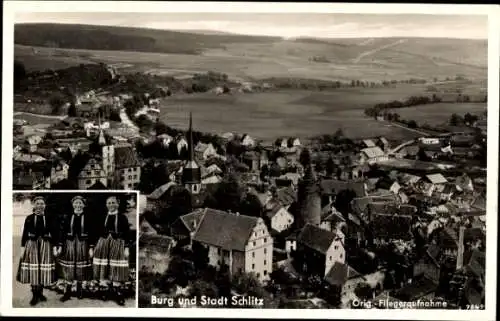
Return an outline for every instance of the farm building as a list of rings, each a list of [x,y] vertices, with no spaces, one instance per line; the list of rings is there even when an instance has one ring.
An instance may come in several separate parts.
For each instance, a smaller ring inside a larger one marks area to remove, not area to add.
[[[362,149],[359,155],[359,162],[362,164],[369,163],[367,164],[372,164],[385,161],[389,158],[388,157],[380,147],[376,146],[374,147],[370,147]]]
[[[139,240],[139,262],[141,269],[146,269],[153,273],[164,273],[167,269],[171,259],[170,252],[175,245],[175,241],[171,238],[167,236],[151,233],[141,233]]]

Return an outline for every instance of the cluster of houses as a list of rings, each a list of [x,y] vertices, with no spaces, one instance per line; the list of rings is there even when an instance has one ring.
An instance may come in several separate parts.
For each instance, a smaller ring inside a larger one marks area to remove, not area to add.
[[[58,189],[123,189],[132,190],[136,189],[140,181],[141,167],[134,145],[130,140],[120,136],[110,136],[105,134],[110,128],[109,122],[95,124],[92,122],[78,119],[43,133],[35,133],[27,137],[23,136],[16,137],[14,141],[14,156],[13,188],[17,190]]]
[[[189,136],[186,142],[165,136],[166,144],[176,143],[178,148],[189,148],[188,161],[172,167],[171,181],[159,187],[149,195],[142,195],[146,210],[154,211],[168,203],[174,188],[185,188],[193,197],[192,212],[181,216],[167,227],[152,224],[142,218],[141,237],[144,243],[165,244],[143,255],[142,265],[158,272],[164,271],[174,247],[203,250],[200,255],[207,256],[209,264],[220,270],[223,266],[233,275],[241,272],[252,273],[263,283],[269,282],[271,271],[281,268],[297,278],[312,276],[319,277],[325,286],[340,288],[343,300],[352,300],[359,284],[368,284],[373,290],[374,301],[382,295],[394,301],[422,300],[449,295],[458,303],[478,304],[484,300],[484,287],[479,286],[484,279],[485,226],[485,185],[475,178],[470,177],[465,173],[455,174],[437,170],[417,173],[399,168],[377,167],[377,176],[369,175],[374,164],[383,165],[391,160],[404,159],[407,155],[394,155],[394,146],[385,138],[363,140],[357,153],[350,155],[330,155],[339,171],[315,170],[314,161],[304,164],[299,161],[304,147],[298,138],[280,138],[271,146],[261,146],[247,134],[240,138],[240,143],[248,149],[240,157],[241,162],[247,166],[248,172],[240,175],[241,182],[259,201],[261,211],[250,216],[204,207],[202,194],[218,183],[225,173],[216,165],[205,166],[214,158],[225,159],[225,155],[219,155],[211,144],[200,143],[191,147]],[[449,288],[450,277],[460,272],[466,273],[467,277],[459,292],[452,294],[442,290]],[[396,269],[382,252],[389,248],[394,252],[389,257],[404,257]],[[423,145],[442,144],[441,139],[423,138],[411,143]],[[230,132],[220,136],[228,141],[235,138]],[[280,169],[274,176],[268,172],[273,168]],[[279,151],[279,157],[270,157],[272,151]],[[213,175],[218,178],[208,180],[206,175]],[[314,150],[310,159],[317,159]],[[342,206],[342,199],[350,199]],[[386,286],[390,278],[392,285]]]
[[[446,295],[455,274],[465,272],[466,278],[453,298],[458,303],[480,304],[484,299],[484,263],[486,222],[485,193],[485,174],[472,177],[467,174],[435,169],[418,171],[392,165],[398,162],[411,162],[422,148],[432,160],[435,154],[457,154],[458,140],[472,142],[471,136],[438,138],[423,138],[396,146],[383,137],[359,141],[356,150],[340,153],[312,150],[308,161],[301,160],[305,147],[298,137],[283,137],[266,147],[249,135],[238,136],[228,132],[219,136],[225,142],[237,141],[246,150],[238,156],[238,163],[247,169],[238,175],[247,194],[252,194],[258,201],[261,210],[250,216],[205,207],[204,199],[223,179],[230,167],[218,167],[230,157],[210,143],[193,143],[191,118],[188,134],[174,137],[164,134],[148,138],[143,142],[159,141],[163,147],[175,149],[179,155],[186,153],[186,160],[167,160],[165,169],[169,180],[141,198],[140,206],[146,210],[157,211],[167,208],[179,190],[190,193],[191,212],[181,216],[167,226],[155,226],[141,217],[140,255],[141,265],[159,272],[165,271],[175,247],[185,247],[206,256],[209,264],[219,269],[226,267],[231,275],[243,272],[252,273],[263,283],[269,282],[273,270],[282,269],[296,278],[319,277],[327,288],[340,288],[343,301],[353,300],[358,285],[369,284],[375,297],[384,296],[391,300],[409,301]],[[69,123],[46,134],[18,135],[14,143],[14,189],[138,189],[144,160],[139,159],[133,138],[109,134],[114,126],[99,120],[98,124],[91,122]],[[159,114],[155,101],[150,101],[149,106],[140,112],[154,120]],[[388,247],[393,251],[389,257],[404,257],[395,268],[383,253]],[[318,165],[326,153],[334,169]],[[79,107],[95,97],[91,93],[79,100]],[[471,143],[466,148],[472,152],[475,145]],[[26,126],[20,120],[16,126]],[[388,278],[393,284],[387,287]]]

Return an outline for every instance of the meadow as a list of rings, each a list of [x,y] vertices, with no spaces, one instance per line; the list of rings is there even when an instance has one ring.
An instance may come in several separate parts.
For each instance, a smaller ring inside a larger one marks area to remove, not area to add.
[[[187,128],[189,111],[193,113],[193,124],[196,130],[220,134],[227,132],[246,133],[253,137],[269,142],[273,141],[280,136],[296,136],[302,139],[323,134],[333,134],[336,130],[341,129],[345,135],[352,138],[371,137],[382,135],[393,139],[402,140],[415,138],[418,134],[410,130],[393,126],[385,122],[380,122],[364,116],[364,109],[376,103],[398,98],[402,99],[420,91],[414,86],[403,85],[399,88],[388,88],[366,89],[367,93],[360,94],[361,89],[351,88],[325,92],[314,92],[294,90],[285,90],[244,94],[238,93],[222,96],[218,96],[208,93],[188,95],[177,95],[164,99],[161,104],[162,120],[168,125],[175,128]]]
[[[448,123],[452,114],[455,113],[463,117],[467,113],[478,115],[487,110],[487,103],[438,103],[434,104],[423,105],[405,108],[394,109],[390,110],[399,114],[402,119],[414,120],[419,124],[440,125],[444,123]]]
[[[437,76],[441,78],[450,77],[454,78],[457,74],[463,74],[472,79],[486,79],[486,66],[459,63],[454,61],[433,59],[424,55],[403,51],[395,51],[390,48],[377,50],[358,46],[343,46],[332,44],[314,44],[285,40],[280,40],[270,43],[247,43],[227,44],[222,48],[208,48],[199,54],[169,53],[126,51],[48,48],[15,45],[15,58],[23,63],[28,70],[39,70],[63,68],[83,63],[100,62],[111,64],[120,63],[125,67],[119,68],[121,72],[145,72],[165,75],[182,76],[211,70],[228,74],[234,80],[248,81],[273,77],[302,78],[336,81],[362,80],[366,81],[401,80],[416,78],[430,80]],[[311,61],[310,58],[317,55],[328,57],[328,63]],[[406,49],[411,51],[413,47]]]
[[[289,39],[227,35],[204,35],[160,30],[92,26],[22,25],[16,27],[15,59],[23,63],[28,71],[63,68],[72,65],[101,62],[114,65],[123,73],[145,72],[182,78],[198,73],[213,71],[227,74],[231,80],[248,81],[276,78],[297,79],[310,79],[348,82],[355,80],[379,82],[418,79],[445,81],[460,75],[479,85],[467,84],[464,93],[481,93],[482,82],[487,78],[487,53],[485,41],[446,39],[401,38],[347,39]],[[192,111],[197,130],[215,133],[233,132],[246,133],[263,140],[273,140],[278,136],[294,136],[305,137],[334,132],[340,128],[348,137],[368,137],[382,135],[395,139],[413,138],[417,134],[413,131],[374,120],[363,115],[364,109],[379,103],[406,99],[410,96],[431,95],[426,85],[398,84],[390,87],[378,88],[344,88],[326,91],[280,90],[247,94],[235,93],[225,96],[216,96],[211,93],[186,95],[180,94],[164,99],[162,103],[162,118],[169,126],[183,128],[187,126],[187,114]],[[403,118],[422,119],[448,118],[461,105],[451,104],[445,109],[441,103],[439,112],[428,112],[429,106],[397,110]],[[450,90],[453,97],[456,83],[449,83],[438,88],[436,94]],[[109,35],[116,35],[111,43],[107,41]]]

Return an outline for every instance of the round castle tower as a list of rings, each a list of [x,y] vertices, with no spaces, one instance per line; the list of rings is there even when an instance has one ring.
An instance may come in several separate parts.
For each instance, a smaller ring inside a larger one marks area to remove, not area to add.
[[[303,164],[304,168],[304,175],[298,185],[298,189],[297,193],[299,206],[299,214],[296,220],[298,229],[309,223],[314,225],[319,226],[321,222],[321,197],[320,188],[315,174],[313,170],[310,158],[308,158],[307,162]]]

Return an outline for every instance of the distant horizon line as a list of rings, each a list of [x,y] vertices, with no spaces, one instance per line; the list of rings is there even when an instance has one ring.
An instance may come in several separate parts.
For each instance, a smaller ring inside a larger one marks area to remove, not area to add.
[[[295,36],[282,36],[232,32],[213,29],[202,29],[198,28],[194,29],[169,29],[148,27],[124,26],[118,25],[96,24],[75,23],[55,22],[22,22],[18,23],[14,23],[14,33],[15,31],[15,26],[20,25],[66,25],[81,26],[104,27],[108,27],[128,29],[137,29],[161,31],[166,31],[182,33],[186,33],[208,35],[212,35],[216,36],[218,35],[259,37],[278,38],[285,40],[307,39],[320,40],[349,39],[354,39],[401,38],[424,39],[450,39],[459,40],[488,41],[488,37],[484,38],[467,38],[448,36],[450,37],[415,36],[411,35],[405,36],[390,36],[392,35],[382,36],[378,35],[372,36],[362,36],[358,37],[347,35],[349,36],[333,37],[328,37],[301,35]]]

